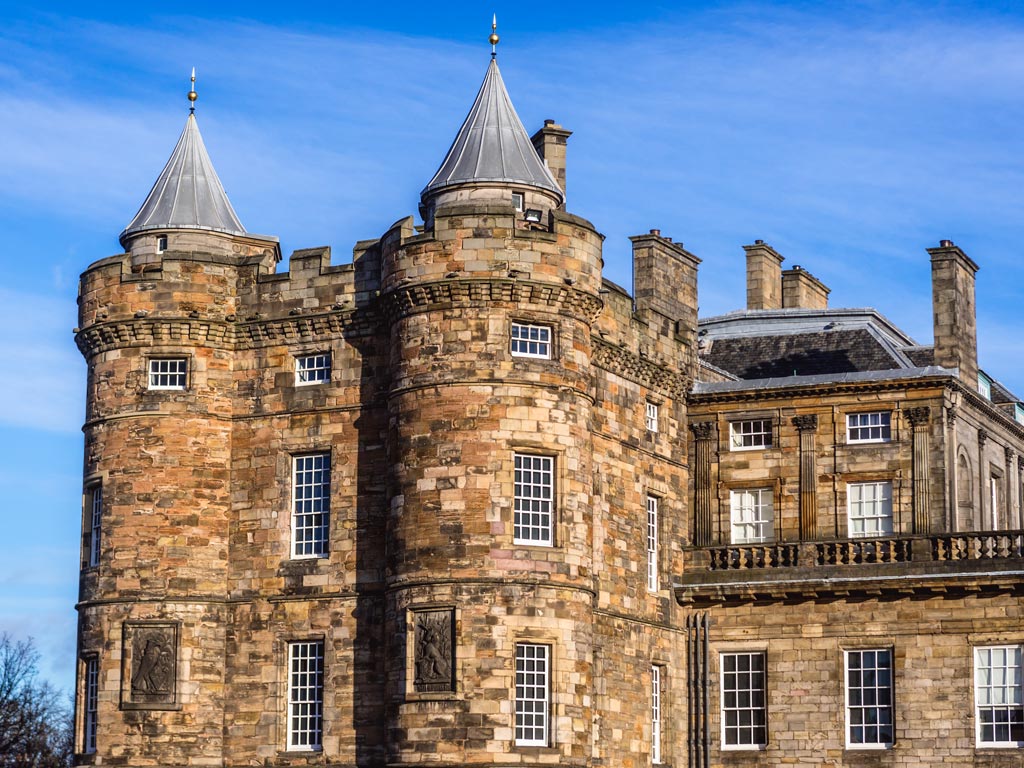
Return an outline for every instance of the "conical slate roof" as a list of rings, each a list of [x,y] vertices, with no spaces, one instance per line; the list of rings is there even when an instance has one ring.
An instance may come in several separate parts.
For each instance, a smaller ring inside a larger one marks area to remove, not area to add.
[[[245,230],[230,203],[205,147],[194,116],[190,113],[183,131],[171,156],[139,211],[121,235],[122,243],[127,236],[145,230],[175,228],[211,230],[233,234],[245,234]]]
[[[438,171],[422,192],[422,196],[445,187],[472,182],[492,182],[524,184],[553,192],[561,198],[563,194],[556,181],[535,150],[512,104],[500,74],[496,61],[492,58],[480,90],[470,111]]]

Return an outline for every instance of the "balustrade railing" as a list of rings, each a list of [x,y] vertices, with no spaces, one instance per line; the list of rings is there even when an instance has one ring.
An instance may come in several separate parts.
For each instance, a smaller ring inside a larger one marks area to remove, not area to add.
[[[870,564],[933,561],[938,562],[1024,558],[1024,530],[951,533],[922,536],[895,536],[882,538],[823,541],[750,543],[703,548],[708,570],[744,570],[807,567],[851,566]]]

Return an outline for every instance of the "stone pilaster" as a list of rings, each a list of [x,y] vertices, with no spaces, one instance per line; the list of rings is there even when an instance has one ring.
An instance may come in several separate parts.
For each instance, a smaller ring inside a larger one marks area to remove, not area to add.
[[[912,509],[913,514],[912,527],[914,534],[925,534],[929,532],[930,524],[930,496],[929,492],[930,480],[930,433],[931,415],[929,407],[916,407],[905,409],[904,414],[912,429],[912,468],[913,486]]]
[[[693,541],[695,546],[709,546],[713,544],[713,507],[712,460],[716,429],[713,421],[691,423],[690,428],[695,437],[694,468],[695,491]]]
[[[800,465],[800,474],[799,487],[800,491],[799,522],[801,540],[813,540],[818,538],[817,507],[817,481],[815,437],[819,419],[814,414],[795,416],[792,421],[799,433]]]

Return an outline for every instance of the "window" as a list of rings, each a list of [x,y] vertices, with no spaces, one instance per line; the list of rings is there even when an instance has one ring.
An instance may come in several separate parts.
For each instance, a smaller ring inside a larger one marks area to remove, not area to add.
[[[1024,404],[1020,403],[1016,403],[1014,406],[1014,417],[1017,422],[1024,425]]]
[[[521,357],[528,357],[549,359],[551,355],[551,328],[547,326],[525,324],[513,322],[511,328],[511,355]]]
[[[102,486],[97,484],[90,487],[87,491],[87,508],[86,512],[88,524],[87,544],[88,554],[87,561],[89,568],[99,565],[100,557],[102,510]]]
[[[661,667],[652,664],[651,671],[652,688],[651,695],[651,764],[658,764],[662,763],[661,754]]]
[[[152,390],[182,390],[186,389],[187,363],[187,358],[151,358],[149,362],[149,379],[148,388]]]
[[[659,406],[647,400],[645,410],[645,420],[647,432],[656,433],[659,431]]]
[[[979,746],[1019,747],[1024,745],[1024,698],[1022,694],[1022,646],[994,646],[975,648],[975,697],[977,742]]]
[[[511,196],[514,209],[518,212],[522,212],[524,209],[524,197],[523,193],[519,192],[513,192]]]
[[[157,241],[157,253],[161,253],[166,252],[168,244],[168,240],[167,236],[158,236]]]
[[[873,482],[869,483],[848,483],[848,532],[850,537],[858,538],[883,536],[893,534],[892,487],[890,482]]]
[[[549,664],[549,646],[533,644],[516,644],[515,737],[516,746],[548,746],[548,720],[550,675]]]
[[[324,664],[324,643],[319,641],[289,643],[288,709],[287,744],[289,750],[319,750],[322,742]]]
[[[748,420],[730,423],[730,450],[752,450],[766,448],[770,448],[772,444],[772,420]]]
[[[892,652],[887,649],[846,651],[846,702],[847,746],[853,748],[882,748],[891,746],[894,742]]]
[[[978,391],[981,396],[991,401],[992,396],[991,387],[992,381],[988,376],[980,372],[978,374]]]
[[[521,454],[515,453],[514,458],[514,540],[516,544],[552,545],[554,487],[553,482],[554,457]]]
[[[887,442],[891,440],[891,412],[872,412],[868,413],[847,414],[847,443],[866,443]]]
[[[647,586],[649,591],[655,592],[659,589],[658,558],[658,498],[649,494],[646,498],[647,520]]]
[[[322,383],[330,381],[331,369],[331,354],[327,352],[301,356],[296,357],[296,385],[302,385]]]
[[[92,656],[84,659],[83,714],[83,739],[82,744],[83,752],[89,754],[95,753],[97,748],[99,661],[98,656]]]
[[[730,500],[731,510],[731,542],[735,544],[764,542],[774,539],[773,522],[773,489],[735,490],[731,492]]]
[[[292,554],[294,558],[313,558],[326,556],[328,542],[330,495],[330,456],[327,452],[293,457],[293,549]]]
[[[722,653],[721,658],[721,696],[722,748],[727,749],[760,748],[767,744],[767,718],[765,682],[765,655],[762,651],[741,653]]]

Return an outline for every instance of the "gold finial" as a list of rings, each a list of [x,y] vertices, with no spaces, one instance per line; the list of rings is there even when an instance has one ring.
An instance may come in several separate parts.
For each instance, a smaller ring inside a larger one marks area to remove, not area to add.
[[[195,90],[195,68],[193,66],[191,76],[191,87],[187,97],[190,103],[190,114],[194,114],[195,105],[194,105],[197,98],[197,94]]]
[[[496,14],[494,14],[492,18],[492,31],[489,37],[489,41],[492,47],[492,58],[496,58],[496,46],[500,39],[496,31],[497,24],[496,19]]]

